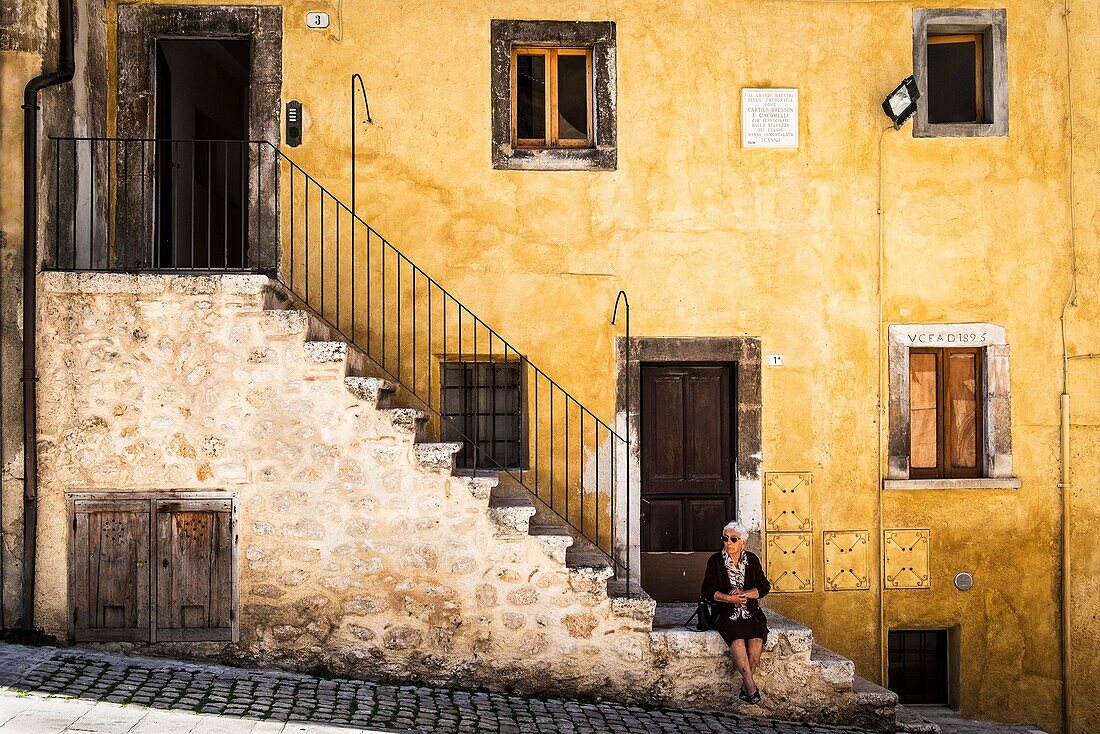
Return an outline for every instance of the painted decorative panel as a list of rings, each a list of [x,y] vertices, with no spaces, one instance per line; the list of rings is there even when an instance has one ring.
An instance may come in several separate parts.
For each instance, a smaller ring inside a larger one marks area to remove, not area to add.
[[[772,592],[804,592],[813,591],[812,568],[812,533],[768,533],[766,543],[767,576],[772,585]]]
[[[884,531],[884,581],[886,589],[926,589],[931,587],[929,563],[930,529],[893,529]]]
[[[870,589],[869,556],[869,531],[824,531],[823,536],[823,549],[824,583],[826,591],[861,590]]]
[[[796,532],[810,531],[812,527],[810,511],[810,496],[812,476],[811,472],[765,472],[766,518],[766,531],[771,532]]]

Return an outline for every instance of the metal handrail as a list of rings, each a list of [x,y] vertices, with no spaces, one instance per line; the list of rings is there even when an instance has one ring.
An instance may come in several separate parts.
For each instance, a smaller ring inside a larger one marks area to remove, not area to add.
[[[55,137],[55,260],[46,269],[187,272],[260,271],[270,273],[294,300],[349,343],[432,414],[441,439],[460,440],[467,450],[458,459],[467,467],[505,472],[557,517],[611,560],[615,570],[630,573],[629,553],[616,546],[616,518],[629,503],[617,503],[616,485],[629,442],[542,370],[276,146],[268,141],[141,138]],[[499,435],[496,380],[501,361],[522,364],[520,394],[525,394],[527,410],[518,412],[519,433]],[[443,397],[444,362],[474,363],[474,385],[466,384],[467,370],[462,368],[461,411],[448,410]],[[62,156],[71,149],[73,180],[71,196],[61,186]],[[73,207],[71,247],[61,235],[64,203]],[[122,168],[134,149],[142,154],[137,180]],[[166,254],[142,254],[130,240],[148,245],[148,233]],[[87,224],[76,222],[77,206],[92,195]],[[264,260],[266,239],[278,244],[274,259]],[[81,158],[92,181],[82,181],[76,159]],[[210,247],[217,234],[222,234],[224,255]],[[492,384],[478,383],[483,365],[487,365]],[[224,231],[210,226],[214,214],[223,217]],[[209,163],[221,155],[225,164],[201,166],[204,153]],[[231,197],[242,210],[230,216]],[[239,223],[239,235],[228,230]],[[107,194],[94,201],[100,188]]]

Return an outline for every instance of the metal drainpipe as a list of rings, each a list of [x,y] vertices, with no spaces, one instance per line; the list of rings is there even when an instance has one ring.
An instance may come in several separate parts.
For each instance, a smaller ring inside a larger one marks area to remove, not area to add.
[[[37,196],[38,174],[38,95],[41,90],[71,81],[75,73],[75,55],[72,0],[59,0],[59,62],[57,71],[41,74],[28,82],[24,91],[24,124],[23,301],[23,361],[21,381],[23,386],[24,471],[23,515],[24,519],[23,598],[21,628],[28,632],[34,629],[35,570],[37,536],[37,487],[36,342],[36,280],[38,268],[38,203]]]

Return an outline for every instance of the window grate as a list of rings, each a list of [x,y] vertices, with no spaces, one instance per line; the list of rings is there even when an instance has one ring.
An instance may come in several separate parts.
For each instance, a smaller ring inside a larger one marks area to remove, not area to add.
[[[891,630],[888,637],[889,689],[898,694],[899,702],[903,704],[929,704],[948,705],[948,659],[947,655],[948,639],[947,630]]]
[[[522,372],[520,363],[506,362],[468,361],[442,363],[441,407],[444,440],[462,442],[465,449],[457,456],[457,466],[467,469],[524,469],[523,431]]]

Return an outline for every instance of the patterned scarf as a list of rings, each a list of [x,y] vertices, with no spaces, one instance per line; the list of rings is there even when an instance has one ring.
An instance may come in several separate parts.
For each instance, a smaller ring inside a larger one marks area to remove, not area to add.
[[[725,549],[722,549],[722,557],[729,580],[734,589],[744,590],[745,578],[747,567],[747,555],[743,550],[736,563]],[[730,619],[750,619],[751,615],[746,606],[733,605],[733,610]]]

